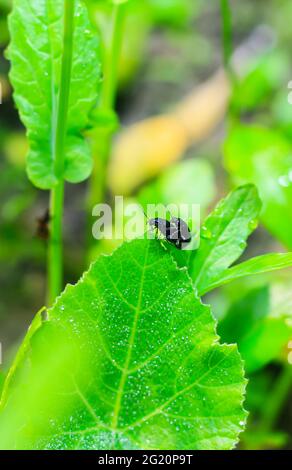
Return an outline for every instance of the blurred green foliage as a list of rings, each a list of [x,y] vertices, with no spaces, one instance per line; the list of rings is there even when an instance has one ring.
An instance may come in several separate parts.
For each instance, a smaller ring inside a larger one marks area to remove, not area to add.
[[[237,301],[232,304],[224,317],[219,323],[218,328],[218,332],[223,342],[232,343],[234,342],[238,344],[239,350],[245,362],[245,366],[247,373],[252,373],[262,368],[273,360],[279,358],[292,335],[292,316],[282,312],[282,315],[273,316],[270,311],[269,298],[269,290],[268,285],[260,288],[252,290]]]
[[[146,204],[161,204],[165,205],[172,204],[193,204],[196,200],[196,204],[200,205],[200,209],[201,217],[203,217],[214,198],[216,193],[214,173],[212,167],[209,162],[203,159],[196,158],[187,160],[172,166],[168,169],[154,182],[143,188],[138,194],[137,199],[146,209]]]
[[[271,232],[288,247],[292,247],[292,215],[291,211],[292,195],[292,151],[291,144],[286,136],[274,129],[265,128],[257,125],[249,126],[241,124],[234,127],[230,130],[224,145],[225,163],[226,167],[232,176],[233,181],[237,184],[252,182],[257,185],[262,199],[264,203],[262,214],[262,219],[264,223]]]
[[[253,63],[253,61],[249,64],[247,73],[236,85],[233,90],[231,101],[232,106],[241,113],[254,111],[263,107],[268,106],[274,94],[279,91],[279,86],[289,78],[289,58],[285,50],[274,49],[270,52],[265,54]]]

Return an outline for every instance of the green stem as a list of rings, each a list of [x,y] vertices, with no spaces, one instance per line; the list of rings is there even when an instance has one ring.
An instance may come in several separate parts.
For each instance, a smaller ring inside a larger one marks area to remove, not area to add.
[[[229,78],[232,88],[235,89],[237,82],[237,77],[232,65],[233,44],[232,21],[232,13],[230,5],[230,0],[220,0],[221,11],[222,29],[223,56],[223,61],[224,67]],[[229,112],[229,119],[230,123],[237,120],[238,117],[236,112],[232,108],[230,105]]]
[[[126,10],[126,4],[115,4],[113,8],[110,32],[108,38],[104,38],[105,47],[103,65],[103,73],[104,77],[99,106],[103,111],[113,111],[115,108],[115,103],[117,91],[119,63],[123,40],[124,26],[124,22]],[[93,207],[97,204],[105,201],[106,186],[107,166],[111,151],[113,131],[105,128],[106,129],[96,129],[93,134],[94,146],[94,153],[95,157],[93,170],[89,184],[88,205],[89,222],[88,233],[90,233],[91,220],[91,212]]]
[[[107,111],[114,110],[117,90],[119,61],[121,52],[122,42],[124,28],[125,8],[125,4],[116,4],[113,8],[111,31],[105,48],[104,67],[104,79],[101,93],[100,108]],[[95,160],[94,165],[94,169],[90,184],[90,195],[89,199],[91,204],[90,211],[96,203],[103,202],[104,198],[106,182],[106,168],[110,154],[112,137],[112,131],[105,129],[97,130],[98,145],[96,150],[99,156]]]
[[[232,20],[231,9],[229,4],[229,0],[220,0],[221,8],[222,28],[223,50],[223,60],[225,68],[229,70],[232,54],[233,49],[232,28]]]
[[[104,80],[101,99],[101,107],[109,110],[114,109],[117,90],[119,63],[123,39],[125,12],[125,4],[114,4],[113,9],[111,31],[108,43],[106,49],[104,64]]]
[[[63,237],[62,228],[63,213],[64,197],[64,182],[62,181],[57,184],[51,192],[50,205],[50,217],[51,221],[50,226],[50,236],[48,258],[48,285],[47,302],[50,307],[56,298],[60,293],[62,289],[63,277],[63,258],[62,235]]]
[[[270,432],[274,429],[280,414],[287,399],[291,391],[292,385],[292,368],[291,364],[286,364],[283,369],[278,379],[265,404],[263,417],[259,428],[261,432],[266,433]]]
[[[63,264],[62,231],[64,196],[64,176],[65,146],[70,89],[71,75],[73,52],[74,20],[75,0],[64,0],[64,27],[63,50],[60,85],[57,110],[57,119],[54,152],[54,172],[58,180],[58,182],[51,192],[50,207],[50,236],[48,260],[48,304],[51,305],[62,290],[63,276]]]

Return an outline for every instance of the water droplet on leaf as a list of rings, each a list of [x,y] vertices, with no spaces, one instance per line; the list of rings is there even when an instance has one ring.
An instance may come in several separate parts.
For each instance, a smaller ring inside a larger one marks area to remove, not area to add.
[[[212,233],[207,227],[203,226],[201,229],[201,237],[205,239],[211,239],[212,237]]]
[[[248,227],[250,231],[254,231],[257,227],[258,226],[258,222],[255,218],[254,220],[252,220],[248,223]]]
[[[283,175],[279,177],[278,180],[279,185],[283,187],[288,187],[291,183],[291,181],[288,175]]]

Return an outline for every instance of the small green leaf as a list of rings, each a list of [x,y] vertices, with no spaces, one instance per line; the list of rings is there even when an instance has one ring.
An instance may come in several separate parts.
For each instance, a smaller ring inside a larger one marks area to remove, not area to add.
[[[58,97],[60,88],[62,51],[63,47],[63,24],[64,2],[60,0],[15,0],[9,22],[11,41],[8,53],[11,64],[10,78],[14,89],[14,98],[20,113],[20,117],[26,128],[30,146],[27,162],[27,169],[30,179],[36,186],[46,189],[52,188],[56,182],[53,166],[55,151],[56,130]],[[65,180],[74,183],[79,182],[87,178],[91,172],[92,164],[89,146],[81,134],[87,126],[89,112],[97,101],[98,85],[100,78],[100,55],[98,38],[92,30],[88,17],[87,10],[82,0],[76,0],[74,46],[65,151]]]
[[[220,275],[224,271],[241,256],[246,247],[246,241],[248,237],[256,227],[261,205],[256,188],[252,185],[247,185],[238,188],[230,194],[227,198],[222,200],[211,214],[207,218],[201,230],[201,241],[199,249],[193,253],[189,266],[190,273],[198,292],[205,292]]]
[[[215,330],[215,322],[208,307],[202,304],[195,294],[190,280],[185,270],[180,270],[157,240],[136,240],[120,247],[112,256],[99,258],[76,286],[69,286],[47,313],[48,319],[39,324],[39,319],[27,338],[5,385],[0,422],[0,448],[56,449],[233,449],[245,422],[245,413],[242,407],[245,385],[241,360],[235,346],[219,345]]]
[[[208,287],[204,290],[200,290],[200,295],[202,295],[209,291],[228,283],[241,278],[253,275],[261,274],[271,272],[292,266],[292,253],[278,253],[274,254],[268,254],[252,258],[247,261],[234,266],[228,269],[223,272],[216,278],[214,278],[212,282],[208,284]]]
[[[225,165],[232,177],[233,182],[237,185],[244,183],[254,183],[258,188],[260,196],[263,201],[263,210],[261,216],[262,221],[271,233],[277,237],[287,246],[292,248],[292,218],[291,214],[292,194],[292,160],[291,143],[279,132],[258,126],[251,126],[237,125],[231,131],[225,143],[224,150]]]

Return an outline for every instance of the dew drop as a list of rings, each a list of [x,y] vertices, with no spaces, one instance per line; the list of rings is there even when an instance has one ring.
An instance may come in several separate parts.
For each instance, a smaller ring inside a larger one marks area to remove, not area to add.
[[[258,226],[258,222],[255,218],[254,220],[252,220],[248,223],[248,227],[250,231],[254,231],[257,227]]]
[[[211,239],[212,237],[212,233],[207,227],[203,226],[201,229],[201,237],[205,239]]]
[[[283,187],[287,187],[291,184],[291,180],[290,180],[289,176],[285,175],[283,175],[279,177],[278,180],[279,185]]]

